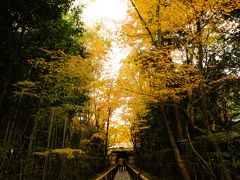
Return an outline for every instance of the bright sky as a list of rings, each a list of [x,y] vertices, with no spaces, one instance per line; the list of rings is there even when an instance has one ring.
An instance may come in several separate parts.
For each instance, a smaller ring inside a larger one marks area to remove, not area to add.
[[[117,39],[120,34],[119,30],[122,22],[126,21],[128,8],[126,1],[128,0],[76,0],[75,3],[82,2],[85,6],[83,12],[84,22],[87,27],[91,27],[95,24],[100,22],[110,33],[112,37],[111,39]],[[112,47],[109,51],[107,58],[108,58],[105,65],[103,77],[102,78],[108,77],[113,78],[117,78],[119,70],[121,66],[121,60],[125,58],[130,51],[129,48],[122,48],[121,44],[117,40],[111,42]],[[112,117],[113,120],[118,120],[122,124],[119,116],[122,112],[121,108],[117,108]],[[124,143],[120,146],[128,146],[129,143],[125,144]]]
[[[87,3],[87,5],[84,11],[84,17],[87,24],[90,25],[95,22],[101,20],[101,19],[108,23],[110,22],[108,21],[121,21],[125,19],[127,14],[127,6],[125,2],[124,4],[124,0],[84,0],[82,1]]]
[[[82,2],[85,6],[85,7],[83,11],[84,23],[88,26],[90,27],[97,23],[101,22],[103,24],[104,28],[107,28],[109,32],[110,31],[112,36],[117,36],[119,35],[119,31],[121,24],[127,17],[127,13],[128,7],[126,1],[127,0],[76,0],[75,3]],[[109,50],[107,63],[105,65],[105,73],[111,76],[112,77],[116,77],[118,73],[119,69],[121,65],[121,60],[126,57],[127,53],[128,55],[129,49],[127,48],[121,48],[119,43],[117,42],[112,42],[112,48]]]

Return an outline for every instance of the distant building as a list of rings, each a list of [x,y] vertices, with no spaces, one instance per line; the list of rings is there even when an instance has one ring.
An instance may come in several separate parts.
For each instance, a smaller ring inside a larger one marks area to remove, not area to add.
[[[116,165],[118,162],[119,158],[123,158],[124,159],[126,163],[131,164],[135,163],[134,162],[134,153],[132,148],[129,148],[119,147],[117,148],[110,148],[108,152],[108,157],[110,161],[111,166],[112,165]]]

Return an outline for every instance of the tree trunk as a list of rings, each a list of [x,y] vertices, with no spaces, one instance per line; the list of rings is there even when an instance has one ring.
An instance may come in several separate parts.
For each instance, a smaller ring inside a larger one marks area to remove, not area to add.
[[[0,112],[1,112],[3,104],[3,102],[6,96],[8,87],[8,83],[12,72],[13,64],[12,62],[9,66],[8,71],[7,69],[7,74],[4,80],[3,84],[2,88],[3,86],[3,89],[0,95]]]
[[[52,132],[53,121],[54,117],[54,109],[52,109],[52,114],[49,127],[48,134],[47,148],[48,150],[50,148],[50,144]]]
[[[202,91],[201,102],[203,117],[203,121],[204,129],[208,132],[210,132],[209,119],[208,119],[207,104],[207,99],[206,90],[205,83],[201,88]]]
[[[36,118],[34,125],[33,130],[30,137],[30,140],[28,148],[28,156],[30,156],[32,152],[32,148],[34,140],[36,136],[37,128],[37,120]]]
[[[0,96],[0,111],[1,111],[3,103],[4,100],[7,93],[7,86],[8,82],[6,79],[3,84],[3,89]]]
[[[189,49],[188,44],[186,44],[184,45],[186,57],[186,64],[192,64],[193,62],[193,54]]]
[[[198,130],[204,134],[206,135],[210,135],[211,134],[211,130],[209,124],[207,108],[207,104],[206,87],[204,86],[202,86],[202,93],[201,102],[203,117],[203,125],[204,125],[203,129],[196,126],[195,126],[193,118],[194,112],[191,112],[190,107],[190,106],[194,106],[190,103],[189,104],[189,108],[188,108],[190,112],[189,113],[190,121],[193,128]],[[219,167],[222,173],[222,178],[225,180],[230,180],[232,179],[229,173],[227,168],[226,167],[223,162],[224,160],[223,156],[222,155],[221,149],[219,147],[217,143],[214,139],[211,139],[210,142],[213,146],[215,150],[218,155],[218,157]],[[192,97],[190,96],[189,96],[190,98]]]
[[[13,130],[15,125],[15,121],[14,120],[16,119],[13,119],[12,125],[11,125],[9,133],[8,141],[10,141],[12,136]]]
[[[109,107],[108,110],[107,125],[106,130],[106,134],[105,139],[106,137],[105,144],[105,151],[104,160],[106,160],[107,156],[108,145],[109,143],[108,144],[109,138],[108,140],[109,129],[110,121],[111,111],[111,107]]]
[[[136,8],[136,4],[132,1],[134,0],[130,0],[131,3],[138,15],[141,21],[144,25],[146,30],[147,30],[149,37],[150,35],[151,40],[155,47],[157,47],[157,44],[153,36],[151,31],[150,30],[150,29],[147,24],[145,20],[144,20],[137,7]]]
[[[4,148],[7,140],[8,134],[8,133],[11,122],[12,121],[8,121],[7,126],[5,133],[3,145]]]
[[[178,106],[176,102],[173,102],[174,111],[175,115],[176,123],[177,131],[178,139],[180,140],[184,139],[183,130],[179,114],[179,111]]]
[[[230,175],[228,170],[224,164],[224,159],[222,155],[222,152],[220,148],[215,140],[212,140],[212,143],[215,150],[217,154],[218,160],[219,165],[221,173],[221,179],[226,180],[232,180],[231,176]]]
[[[211,167],[204,159],[197,151],[194,147],[191,140],[188,130],[188,125],[186,125],[186,132],[188,140],[190,147],[191,148],[193,152],[202,164],[204,168],[207,172],[209,175],[211,180],[214,180],[216,177]]]
[[[183,160],[181,156],[180,152],[175,139],[172,131],[169,125],[169,124],[164,107],[164,105],[161,105],[160,109],[162,114],[164,123],[166,127],[167,132],[169,137],[170,143],[171,144],[174,155],[177,165],[178,169],[180,174],[184,180],[189,180],[191,179],[188,173]]]
[[[203,53],[202,37],[202,32],[201,23],[199,19],[196,24],[197,28],[198,44],[198,68],[201,73],[203,73],[203,56],[204,58]]]
[[[66,118],[65,120],[63,132],[63,137],[62,148],[65,148],[66,132],[67,120],[69,119]]]
[[[158,2],[156,10],[156,16],[157,20],[158,24],[157,22],[158,28],[157,33],[157,37],[156,40],[157,38],[156,46],[160,46],[163,45],[163,39],[161,27],[160,18],[160,7],[161,9],[160,4],[160,0],[158,0]]]

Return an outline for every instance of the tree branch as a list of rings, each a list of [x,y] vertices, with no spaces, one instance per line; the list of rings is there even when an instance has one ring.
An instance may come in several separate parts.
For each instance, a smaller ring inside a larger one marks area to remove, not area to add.
[[[147,31],[150,37],[152,42],[154,45],[155,46],[157,47],[157,45],[153,36],[152,35],[152,34],[146,22],[141,15],[138,9],[133,1],[134,0],[130,0],[131,3],[138,15],[142,23],[144,24],[145,28]]]

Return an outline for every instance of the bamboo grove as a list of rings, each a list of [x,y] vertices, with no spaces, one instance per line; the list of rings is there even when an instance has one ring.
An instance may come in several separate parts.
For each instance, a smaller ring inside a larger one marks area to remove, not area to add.
[[[129,13],[131,17],[122,28],[123,36],[126,43],[132,47],[132,52],[124,62],[118,80],[119,85],[124,91],[124,96],[128,105],[129,114],[126,118],[131,122],[131,131],[137,165],[149,172],[157,174],[162,179],[239,179],[239,172],[239,107],[239,88],[240,83],[239,74],[239,51],[239,19],[239,1],[223,0],[225,1],[209,0],[152,0],[148,1],[138,0],[129,0],[132,8]]]
[[[82,7],[73,6],[73,1],[63,0],[58,1],[46,0],[37,1],[33,0],[7,1],[0,1],[0,20],[1,24],[0,33],[1,44],[0,52],[1,56],[0,69],[0,123],[0,179],[86,179],[104,168],[105,142],[103,127],[96,127],[91,109],[90,97],[91,89],[90,85],[97,77],[101,64],[97,60],[107,52],[103,41],[93,32],[87,32],[81,19]],[[102,50],[101,54],[94,55],[94,48],[89,50],[94,36],[97,50]]]

